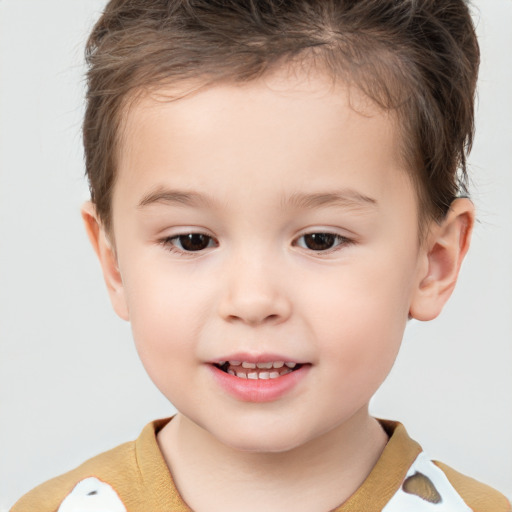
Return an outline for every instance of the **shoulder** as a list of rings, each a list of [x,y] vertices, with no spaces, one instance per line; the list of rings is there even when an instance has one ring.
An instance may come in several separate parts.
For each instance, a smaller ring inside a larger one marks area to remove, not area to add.
[[[57,511],[67,496],[71,495],[75,488],[84,489],[82,482],[86,482],[89,487],[95,481],[109,486],[115,494],[115,482],[119,485],[120,476],[124,481],[133,479],[135,468],[135,442],[128,442],[92,458],[73,470],[50,480],[40,485],[21,498],[14,506],[10,512]],[[100,490],[90,488],[85,495],[92,492],[91,496],[97,495]],[[104,494],[106,487],[100,486]]]
[[[504,495],[489,486],[458,472],[447,465],[437,461],[433,461],[435,465],[440,468],[447,478],[450,483],[474,512],[512,512],[512,507],[510,503]]]
[[[164,503],[176,512],[189,511],[178,494],[157,442],[157,433],[170,419],[153,421],[145,427],[138,438],[92,458],[73,470],[42,484],[21,498],[12,508],[10,512],[69,512],[90,511],[115,512],[161,510]]]
[[[372,482],[371,491],[377,490],[382,499],[371,509],[386,512],[402,512],[407,509],[417,512],[435,511],[466,512],[512,512],[511,505],[505,496],[488,486],[461,474],[444,464],[430,459],[418,444],[409,437],[404,427],[400,423],[380,420],[381,424],[389,436],[389,441],[376,466],[363,486]]]

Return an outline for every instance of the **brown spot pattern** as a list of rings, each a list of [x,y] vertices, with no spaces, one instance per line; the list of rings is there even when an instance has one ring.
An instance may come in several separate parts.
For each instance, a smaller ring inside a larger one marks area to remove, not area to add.
[[[404,492],[415,495],[431,503],[437,504],[442,502],[442,498],[434,485],[430,479],[422,473],[416,472],[415,474],[407,478],[404,482],[402,488]]]

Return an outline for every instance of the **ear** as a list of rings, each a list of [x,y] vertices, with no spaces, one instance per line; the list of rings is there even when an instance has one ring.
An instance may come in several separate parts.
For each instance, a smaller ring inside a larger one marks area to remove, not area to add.
[[[410,308],[410,317],[423,321],[432,320],[440,314],[445,304],[452,293],[456,283],[462,262],[469,248],[475,217],[473,202],[466,198],[460,198],[453,202],[446,216],[441,223],[433,222],[424,250],[423,263],[420,273],[417,286],[414,292]]]
[[[116,257],[115,248],[111,242],[97,214],[96,209],[93,203],[89,201],[82,206],[81,213],[85,226],[86,231],[92,246],[99,260],[112,305],[118,316],[125,320],[129,320],[128,308],[125,297],[125,292]]]

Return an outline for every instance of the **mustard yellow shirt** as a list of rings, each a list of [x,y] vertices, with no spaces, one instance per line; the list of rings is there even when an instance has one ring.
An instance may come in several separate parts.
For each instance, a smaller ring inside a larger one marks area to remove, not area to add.
[[[156,420],[146,426],[138,438],[92,458],[74,470],[40,485],[20,499],[10,512],[187,512],[191,511],[178,492],[157,443],[156,434],[170,419]],[[331,512],[512,512],[510,504],[502,494],[487,486],[461,474],[441,463],[431,461],[424,453],[419,444],[409,437],[404,427],[400,423],[380,420],[390,438],[376,465],[361,486],[351,497]]]

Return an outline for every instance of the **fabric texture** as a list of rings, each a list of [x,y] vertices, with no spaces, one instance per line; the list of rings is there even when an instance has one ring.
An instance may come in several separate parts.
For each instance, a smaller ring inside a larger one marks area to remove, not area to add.
[[[72,471],[44,483],[20,499],[10,512],[191,512],[179,494],[157,443],[156,434],[170,419],[156,420],[146,426],[137,440],[123,444],[91,459]],[[358,490],[343,504],[331,512],[450,512],[512,512],[511,506],[507,499],[497,491],[457,472],[444,464],[431,461],[422,450],[419,444],[412,440],[401,423],[379,420],[389,436],[389,440],[376,465]]]

